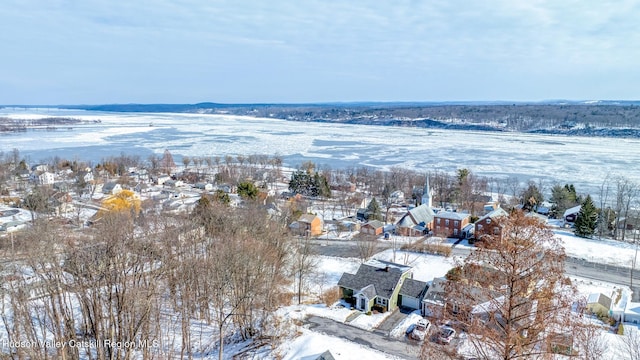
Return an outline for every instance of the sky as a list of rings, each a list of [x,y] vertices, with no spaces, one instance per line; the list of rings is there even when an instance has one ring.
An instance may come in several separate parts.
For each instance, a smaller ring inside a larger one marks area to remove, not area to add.
[[[440,0],[363,1],[359,0],[250,1],[184,0],[46,0],[1,0],[0,5],[0,104],[198,103],[206,101],[224,103],[282,103],[380,101],[536,101],[554,99],[583,100],[640,100],[640,26],[640,1],[634,0]]]

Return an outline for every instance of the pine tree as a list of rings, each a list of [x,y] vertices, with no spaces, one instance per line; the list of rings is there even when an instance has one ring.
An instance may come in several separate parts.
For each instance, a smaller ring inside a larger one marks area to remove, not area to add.
[[[367,208],[368,218],[368,220],[382,220],[381,208],[374,196]]]
[[[254,200],[256,199],[259,192],[257,188],[253,183],[249,181],[245,181],[238,184],[237,192],[240,197],[247,199]]]
[[[588,238],[592,237],[595,231],[597,224],[598,214],[598,210],[593,203],[593,202],[589,194],[582,203],[580,211],[578,214],[575,224],[575,234],[580,237]]]
[[[326,177],[316,172],[312,173],[300,170],[293,172],[289,185],[289,190],[297,194],[314,197],[320,196],[325,197],[331,197],[331,192],[330,187]]]

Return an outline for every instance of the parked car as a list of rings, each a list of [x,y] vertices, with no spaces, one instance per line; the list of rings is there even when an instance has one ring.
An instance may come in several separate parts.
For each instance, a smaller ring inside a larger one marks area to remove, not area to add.
[[[450,327],[445,325],[446,326],[441,326],[438,332],[435,336],[435,341],[442,344],[449,344],[451,341],[456,335],[456,330]]]
[[[420,341],[424,340],[431,326],[430,322],[428,320],[424,319],[420,319],[415,325],[409,335],[412,339]]]

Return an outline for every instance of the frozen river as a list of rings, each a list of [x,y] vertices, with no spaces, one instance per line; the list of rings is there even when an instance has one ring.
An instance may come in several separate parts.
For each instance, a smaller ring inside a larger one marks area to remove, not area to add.
[[[282,154],[286,165],[294,166],[306,160],[336,168],[364,165],[382,169],[398,166],[424,172],[439,170],[451,172],[464,167],[479,175],[502,177],[516,176],[522,179],[543,178],[552,183],[575,183],[580,191],[588,191],[594,194],[606,175],[622,175],[640,184],[640,171],[636,169],[640,158],[640,139],[570,137],[550,135],[442,130],[432,129],[294,122],[281,120],[221,115],[177,114],[106,113],[60,110],[44,110],[0,109],[0,116],[27,118],[50,116],[71,116],[85,120],[100,120],[100,122],[52,131],[38,130],[0,135],[0,150],[7,152],[16,147],[33,162],[49,159],[55,156],[98,162],[104,158],[122,153],[139,155],[145,160],[151,153],[162,154],[168,148],[178,162],[181,156],[218,156],[244,154]]]

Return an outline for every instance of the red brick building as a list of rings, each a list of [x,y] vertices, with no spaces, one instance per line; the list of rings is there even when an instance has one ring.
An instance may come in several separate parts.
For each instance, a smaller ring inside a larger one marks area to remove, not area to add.
[[[470,214],[466,213],[453,212],[449,211],[442,211],[435,214],[434,219],[434,226],[433,231],[436,236],[461,238],[463,235],[462,230],[470,221]]]

